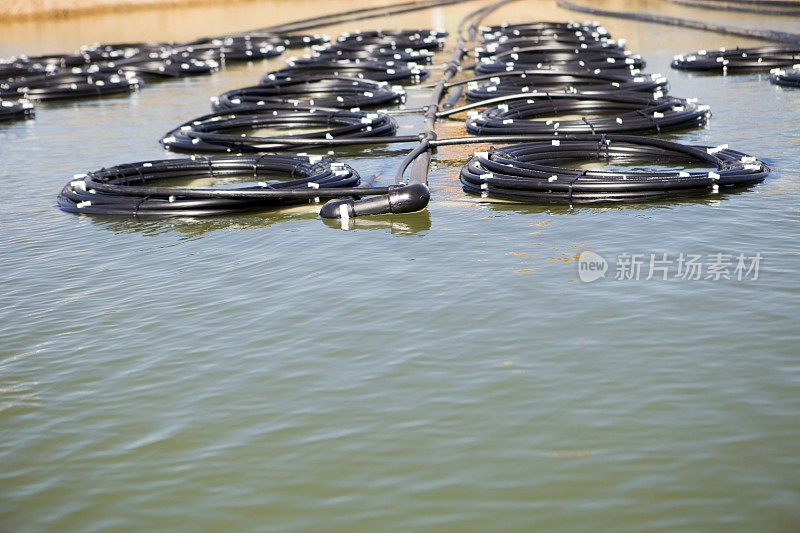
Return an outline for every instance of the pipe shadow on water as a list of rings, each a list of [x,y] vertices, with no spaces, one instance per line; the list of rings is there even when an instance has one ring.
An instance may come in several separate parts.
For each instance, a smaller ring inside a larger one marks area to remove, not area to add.
[[[118,217],[102,215],[87,216],[92,222],[105,229],[118,234],[129,234],[138,233],[151,237],[159,236],[169,232],[176,232],[184,239],[194,239],[199,238],[209,233],[221,230],[248,230],[266,228],[277,224],[318,218],[316,211],[303,210],[294,207],[287,210],[254,212],[232,216],[228,215],[205,217],[183,217],[161,218],[137,217]]]
[[[233,216],[214,216],[205,218],[189,217],[159,218],[128,217],[122,218],[102,215],[87,217],[92,223],[116,234],[131,234],[138,233],[150,237],[155,237],[171,232],[179,233],[181,239],[191,240],[200,238],[209,233],[221,230],[250,230],[261,229],[284,223],[314,220],[318,220],[329,228],[341,230],[386,230],[393,235],[414,235],[423,234],[431,228],[431,218],[428,210],[404,215],[385,215],[350,219],[346,224],[340,219],[321,219],[318,215],[316,207],[312,208],[302,206],[273,211],[254,212]]]
[[[629,203],[617,202],[599,202],[588,204],[575,204],[571,206],[566,204],[528,204],[499,200],[485,200],[480,203],[499,213],[532,214],[571,215],[598,213],[613,211],[631,210],[638,211],[647,211],[659,209],[669,209],[686,205],[719,206],[724,202],[734,197],[751,191],[763,184],[757,184],[752,186],[725,192],[716,196],[689,197],[685,196],[646,202]]]
[[[414,213],[395,215],[378,215],[354,218],[346,222],[341,219],[322,219],[323,223],[330,228],[341,230],[388,230],[391,235],[422,235],[432,228],[430,213],[427,209]]]

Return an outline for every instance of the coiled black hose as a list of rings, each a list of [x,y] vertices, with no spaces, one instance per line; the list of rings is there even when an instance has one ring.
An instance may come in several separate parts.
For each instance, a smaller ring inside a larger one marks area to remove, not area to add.
[[[375,107],[405,100],[405,92],[399,87],[393,87],[381,82],[343,77],[333,78],[318,76],[304,76],[298,74],[280,79],[266,77],[261,80],[261,85],[231,90],[212,99],[212,107],[218,111],[253,105],[263,106],[274,103],[295,103],[299,105],[307,105],[343,109]]]
[[[182,44],[186,46],[200,46],[204,45],[215,46],[226,46],[239,49],[254,48],[280,48],[287,49],[300,48],[326,44],[330,39],[326,36],[318,34],[300,35],[281,34],[273,32],[256,30],[229,34],[212,37],[204,37]]]
[[[570,40],[558,38],[538,37],[534,38],[519,38],[490,42],[483,46],[479,46],[474,49],[476,58],[491,56],[497,56],[504,53],[511,52],[546,51],[554,47],[558,47],[569,50],[577,48],[584,50],[615,50],[620,51],[624,49],[624,45],[617,41],[609,39],[591,40]]]
[[[645,66],[645,61],[639,56],[614,53],[605,53],[555,54],[543,54],[536,58],[531,57],[528,61],[516,60],[512,57],[497,59],[489,57],[483,58],[475,65],[475,72],[479,74],[486,74],[504,72],[516,70],[533,70],[547,68],[559,69],[564,68],[578,68],[599,73],[603,71],[611,70],[628,73],[632,76],[637,75]]]
[[[373,39],[387,39],[413,41],[431,39],[443,39],[448,36],[448,32],[444,30],[430,29],[397,29],[395,30],[379,30],[346,32],[341,35],[337,40],[341,42],[354,40],[361,41]]]
[[[397,124],[391,117],[382,113],[371,113],[314,107],[300,107],[284,104],[250,108],[243,108],[209,114],[187,122],[167,133],[161,142],[164,147],[173,151],[196,153],[219,152],[261,152],[306,149],[320,144],[320,140],[334,140],[377,138],[395,135]],[[289,133],[267,136],[254,136],[245,134],[259,129],[285,130]],[[316,129],[311,133],[299,133],[295,130],[305,128]],[[306,144],[293,144],[299,140],[309,139]]]
[[[535,203],[573,203],[652,200],[671,196],[716,193],[722,190],[751,185],[764,180],[771,170],[766,164],[750,156],[723,146],[715,148],[687,145],[647,137],[608,135],[575,135],[504,147],[476,153],[462,169],[460,178],[464,191],[488,197]],[[680,164],[701,164],[711,170],[643,170],[579,169],[565,166],[599,161],[607,163],[664,164],[668,162]]]
[[[96,59],[103,58],[98,54],[94,54],[90,52],[78,52],[71,54],[51,54],[32,56],[24,56],[20,59],[29,63],[42,65],[48,67],[52,71],[58,68],[63,69],[88,64]]]
[[[771,72],[770,77],[770,82],[776,85],[790,87],[800,87],[800,66],[795,66],[794,68],[788,69],[776,69]]]
[[[42,75],[47,73],[47,66],[36,63],[32,63],[24,59],[15,58],[10,60],[6,60],[0,59],[0,83],[6,82],[10,82],[30,76],[35,76]]]
[[[126,76],[135,75],[138,79],[148,81],[206,74],[219,70],[219,63],[212,59],[183,58],[178,56],[173,56],[166,58],[134,56],[130,58],[100,63],[96,63],[83,67],[73,67],[70,73],[88,75],[99,73],[108,75],[121,74]]]
[[[12,98],[21,96],[33,100],[42,101],[69,98],[85,98],[127,93],[136,90],[140,84],[139,80],[134,77],[126,77],[115,74],[108,75],[100,73],[87,75],[67,73],[29,77],[11,83],[0,83],[0,98]]]
[[[790,66],[800,61],[800,48],[794,48],[767,46],[768,47],[750,48],[721,49],[714,51],[700,50],[688,55],[680,55],[675,57],[671,64],[672,68],[689,71],[716,71],[720,72],[737,71],[767,71],[774,68]]]
[[[467,119],[466,128],[468,133],[477,135],[587,133],[654,133],[698,127],[706,123],[709,115],[708,107],[670,96],[655,99],[644,93],[617,92],[597,95],[536,93],[499,98],[481,103],[490,105],[498,102],[502,102]],[[462,111],[475,106],[467,106],[447,111],[452,112]],[[580,118],[571,119],[561,118],[567,115],[580,115]],[[555,117],[548,120],[534,120],[541,117]]]
[[[211,43],[177,48],[171,51],[172,53],[180,56],[206,60],[214,60],[222,62],[229,63],[266,59],[279,56],[285,51],[285,47],[281,46],[264,45],[260,46],[252,46],[232,44],[224,44],[225,40],[216,40]]]
[[[528,63],[535,62],[549,62],[580,59],[587,61],[608,60],[609,58],[623,61],[627,58],[634,57],[633,53],[625,50],[615,42],[608,44],[602,42],[588,43],[563,43],[556,41],[541,43],[529,41],[527,45],[521,45],[521,41],[515,41],[514,45],[509,47],[488,45],[484,48],[480,47],[475,49],[476,57],[481,58],[487,57],[499,61],[507,61]]]
[[[343,163],[334,163],[320,156],[261,154],[262,155],[159,160],[120,165],[75,176],[62,190],[56,202],[62,210],[75,213],[114,215],[168,217],[173,216],[208,216],[271,208],[312,201],[316,198],[326,198],[367,194],[386,194],[387,187],[358,188],[360,177],[355,170]],[[181,180],[186,181],[206,179],[228,182],[236,181],[257,182],[257,185],[235,188],[157,186],[159,182]],[[283,180],[278,180],[276,174],[282,176]]]
[[[528,92],[555,92],[560,90],[566,93],[599,94],[622,91],[647,93],[664,95],[669,89],[668,79],[658,74],[640,74],[632,78],[626,74],[619,74],[619,71],[605,71],[596,73],[580,70],[561,70],[540,69],[527,71],[515,71],[478,76],[449,84],[451,86],[466,84],[465,98],[469,101],[478,101]]]
[[[133,43],[95,43],[91,45],[84,46],[79,49],[81,53],[90,55],[92,61],[104,61],[118,59],[124,59],[153,52],[163,52],[171,48],[174,44],[163,42],[137,42]]]
[[[426,50],[400,50],[398,49],[369,46],[362,49],[352,50],[335,50],[327,48],[321,50],[312,57],[320,61],[343,60],[351,60],[349,61],[376,59],[383,61],[387,61],[392,60],[407,63],[427,64],[432,62],[434,54]]]
[[[341,50],[350,50],[363,49],[369,46],[375,46],[393,48],[399,50],[438,50],[443,48],[447,32],[432,30],[396,30],[394,31],[381,31],[346,33],[342,34],[331,46],[332,49]]]
[[[370,214],[413,212],[425,208],[429,202],[430,193],[426,183],[431,159],[431,143],[436,137],[434,128],[441,102],[445,95],[445,86],[459,70],[459,66],[466,53],[466,38],[474,39],[478,22],[495,9],[512,0],[499,0],[491,4],[471,12],[459,22],[459,37],[449,62],[445,65],[443,75],[435,86],[425,113],[425,119],[420,136],[420,143],[405,158],[395,173],[396,188],[387,194],[361,200],[344,200],[327,202],[320,211],[322,218],[332,218]],[[404,183],[404,173],[410,167],[409,184]]]
[[[576,37],[582,37],[594,39],[609,38],[608,32],[598,23],[556,22],[539,21],[535,22],[506,23],[493,26],[484,26],[480,28],[481,38],[484,42],[496,41],[508,38],[527,37],[540,37],[545,36],[565,38]]]
[[[201,39],[192,43],[133,43],[99,44],[83,47],[77,53],[18,57],[0,61],[0,94],[7,97],[22,95],[35,100],[47,100],[69,98],[88,98],[129,92],[137,88],[141,79],[154,80],[210,73],[218,70],[221,63],[274,57],[281,54],[286,47],[300,43],[304,46],[326,43],[327,39],[320,36],[285,36],[273,34],[260,40],[247,36],[234,36]]]
[[[13,100],[7,100],[0,97],[0,122],[3,122],[22,119],[32,117],[34,113],[34,105],[29,101],[25,99]]]
[[[364,79],[375,81],[404,81],[425,79],[429,73],[423,68],[415,64],[394,61],[364,60],[340,60],[334,59],[320,60],[316,58],[299,58],[288,62],[287,68],[268,73],[276,79],[295,78],[304,74],[313,76],[342,77]]]
[[[165,60],[142,61],[126,60],[121,63],[116,64],[117,68],[123,72],[133,72],[139,77],[146,80],[150,80],[162,78],[173,78],[197,75],[203,75],[219,70],[219,63],[213,60],[208,60],[191,59],[187,61],[167,59]]]

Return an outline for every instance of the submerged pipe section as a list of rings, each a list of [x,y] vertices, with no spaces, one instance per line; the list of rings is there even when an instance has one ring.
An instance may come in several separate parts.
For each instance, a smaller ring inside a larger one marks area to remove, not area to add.
[[[459,72],[461,63],[467,52],[466,42],[475,38],[479,22],[490,13],[499,7],[516,0],[500,0],[469,13],[459,22],[457,43],[449,61],[445,66],[442,77],[435,86],[425,113],[425,120],[420,135],[420,144],[405,157],[395,175],[395,184],[386,195],[357,199],[353,198],[332,200],[323,205],[319,215],[324,218],[338,218],[347,219],[355,216],[366,215],[407,213],[422,210],[428,205],[430,194],[427,182],[432,154],[433,144],[436,140],[435,125],[441,102],[448,90],[448,82]],[[410,165],[408,182],[404,182],[404,175]],[[446,105],[453,105],[455,101],[449,100]]]

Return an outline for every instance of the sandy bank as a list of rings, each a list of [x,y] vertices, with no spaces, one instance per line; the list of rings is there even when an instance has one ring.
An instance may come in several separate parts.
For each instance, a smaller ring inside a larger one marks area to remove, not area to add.
[[[136,10],[141,9],[156,9],[168,7],[180,7],[198,5],[206,5],[236,2],[252,2],[257,0],[0,0],[0,21],[6,22],[30,19],[63,18],[80,15]]]

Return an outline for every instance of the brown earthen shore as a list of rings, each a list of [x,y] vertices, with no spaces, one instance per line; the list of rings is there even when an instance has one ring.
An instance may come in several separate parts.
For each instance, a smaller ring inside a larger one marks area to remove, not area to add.
[[[0,22],[7,22],[37,19],[58,19],[90,14],[131,11],[146,9],[155,9],[218,4],[235,2],[240,3],[258,1],[256,0],[0,0]]]

